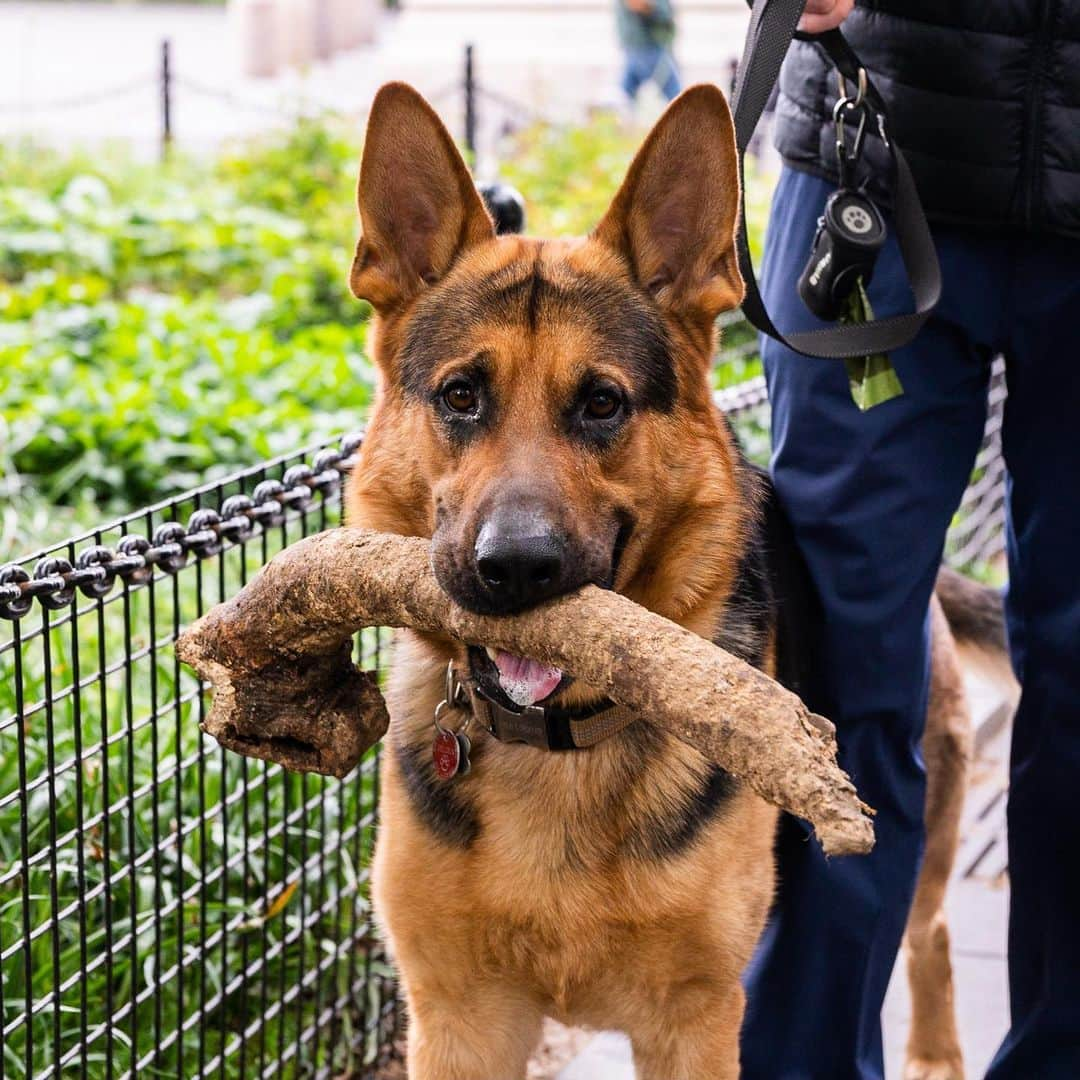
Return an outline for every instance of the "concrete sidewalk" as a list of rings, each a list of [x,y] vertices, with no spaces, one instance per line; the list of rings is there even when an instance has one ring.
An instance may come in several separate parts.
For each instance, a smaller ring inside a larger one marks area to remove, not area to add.
[[[580,119],[592,107],[617,102],[620,65],[611,7],[596,0],[406,0],[402,12],[380,14],[372,45],[337,54],[332,60],[267,79],[246,78],[241,72],[238,24],[224,8],[185,4],[107,5],[77,0],[0,3],[0,137],[28,135],[59,145],[122,139],[146,157],[157,152],[160,129],[160,56],[162,39],[170,38],[175,75],[174,126],[178,145],[201,151],[230,138],[254,134],[285,123],[300,110],[335,109],[361,120],[377,86],[390,79],[409,80],[434,101],[460,135],[462,61],[466,43],[475,45],[477,79],[483,90],[479,116],[486,131],[496,132],[507,119],[520,121],[538,113],[557,119]],[[683,0],[677,49],[686,81],[709,80],[726,86],[745,31],[748,8],[737,0]]]
[[[242,74],[236,24],[223,7],[179,4],[119,5],[49,2],[0,4],[0,138],[30,135],[47,143],[66,145],[121,140],[142,156],[152,156],[158,151],[161,127],[161,51],[163,39],[170,40],[174,78],[173,118],[176,143],[187,150],[206,150],[228,139],[252,135],[287,123],[299,110],[329,107],[356,108],[370,100],[375,78],[365,78],[375,46],[354,50],[304,72],[289,72],[272,79],[251,79]]]

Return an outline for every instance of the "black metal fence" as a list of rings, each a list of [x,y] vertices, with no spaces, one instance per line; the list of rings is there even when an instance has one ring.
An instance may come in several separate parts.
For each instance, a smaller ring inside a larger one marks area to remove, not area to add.
[[[366,890],[378,792],[374,753],[345,781],[295,775],[225,753],[197,727],[207,699],[201,686],[175,659],[172,646],[181,627],[231,592],[283,545],[338,522],[341,478],[357,444],[348,439],[213,483],[0,569],[0,613],[11,633],[0,637],[0,1077],[173,1077],[368,1076],[392,1056],[398,1017],[393,978],[373,933]],[[358,644],[365,667],[380,666],[380,635],[369,631]]]
[[[393,975],[374,935],[366,888],[378,793],[375,753],[344,781],[295,775],[225,753],[199,731],[206,690],[175,658],[172,646],[181,627],[235,590],[282,546],[339,521],[341,480],[360,442],[354,437],[251,468],[0,569],[0,614],[11,630],[0,642],[0,1077],[173,1077],[373,1076],[392,1059],[399,1018]],[[999,429],[1004,390],[997,372],[985,443],[967,499],[950,535],[951,556],[967,566],[991,563],[1001,552],[1002,472]],[[718,402],[734,419],[754,457],[764,454],[768,421],[764,380],[758,376],[719,392]],[[382,637],[370,630],[357,643],[366,668],[382,667]],[[732,364],[745,363],[755,344],[746,334],[726,355]]]
[[[238,93],[230,86],[210,83],[188,75],[181,58],[179,62],[169,39],[162,40],[153,66],[138,77],[112,84],[95,86],[75,95],[28,101],[0,101],[0,113],[34,119],[44,115],[81,111],[112,103],[157,99],[156,122],[154,133],[163,160],[177,140],[177,109],[188,96],[215,104],[220,108],[290,125],[306,117],[335,116],[361,120],[366,117],[368,105],[359,110],[343,109],[339,101],[293,96],[283,98],[272,86],[259,88],[246,79],[247,91]],[[511,129],[532,123],[550,123],[554,120],[528,104],[484,86],[477,79],[474,46],[465,45],[460,74],[428,95],[430,102],[440,108],[454,102],[460,106],[460,122],[454,126],[469,154],[477,153],[478,127],[482,105],[490,106],[498,114],[497,128]],[[147,129],[140,136],[146,138],[152,133]]]
[[[1004,360],[999,357],[993,363],[988,398],[988,410],[983,442],[976,461],[972,478],[947,539],[946,557],[956,568],[994,577],[1002,576],[1000,567],[995,574],[995,565],[1002,561],[1005,543],[1006,492],[1005,487],[1006,469],[1002,449],[1002,424],[1007,393]]]
[[[256,80],[243,80],[240,93],[231,85],[190,76],[184,62],[167,39],[161,42],[155,61],[141,76],[109,85],[94,86],[77,95],[27,101],[0,101],[0,116],[11,115],[35,124],[35,136],[42,117],[88,110],[121,102],[134,105],[156,102],[153,117],[140,110],[144,125],[128,129],[125,137],[134,142],[153,138],[164,160],[176,142],[184,143],[183,124],[177,121],[190,101],[200,101],[224,111],[265,120],[268,126],[292,125],[305,118],[336,117],[364,123],[370,102],[359,108],[343,107],[340,101],[308,95],[282,95],[273,85],[259,86]],[[470,155],[476,155],[486,131],[487,142],[534,124],[557,125],[565,121],[483,83],[479,76],[475,46],[465,45],[458,75],[426,94],[430,103],[443,113],[444,118]],[[748,151],[756,157],[769,127],[772,108],[768,108]],[[718,65],[718,71],[726,69],[731,86],[737,61],[733,59]]]

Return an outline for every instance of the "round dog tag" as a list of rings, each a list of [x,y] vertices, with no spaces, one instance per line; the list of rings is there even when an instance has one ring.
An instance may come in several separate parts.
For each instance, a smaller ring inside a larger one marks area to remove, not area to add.
[[[433,744],[433,760],[436,776],[441,780],[451,780],[458,772],[461,764],[462,748],[455,733],[441,729],[436,735]]]

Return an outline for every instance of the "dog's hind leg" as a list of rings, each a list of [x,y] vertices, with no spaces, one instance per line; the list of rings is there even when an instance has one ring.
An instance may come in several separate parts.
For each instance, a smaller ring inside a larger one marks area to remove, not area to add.
[[[408,1010],[408,1075],[411,1080],[524,1080],[529,1057],[539,1041],[543,1016],[539,1005],[525,996],[519,987],[494,980],[475,980],[464,986],[410,986],[406,995]]]
[[[904,1080],[963,1080],[963,1063],[956,1025],[954,991],[944,899],[955,857],[972,743],[972,726],[955,642],[936,597],[931,602],[932,649],[931,680],[926,727],[922,747],[927,770],[926,823],[926,850],[906,930],[904,946],[912,1006],[912,1015]]]

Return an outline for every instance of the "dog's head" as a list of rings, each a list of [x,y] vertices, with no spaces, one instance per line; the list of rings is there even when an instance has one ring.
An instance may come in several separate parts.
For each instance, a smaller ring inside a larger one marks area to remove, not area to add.
[[[689,625],[702,601],[723,582],[741,520],[731,439],[712,405],[709,377],[716,315],[740,303],[743,293],[734,247],[739,191],[733,131],[725,99],[714,86],[698,86],[678,97],[646,139],[605,217],[587,239],[549,241],[496,235],[462,158],[433,110],[408,86],[391,83],[380,91],[372,108],[361,168],[358,197],[362,231],[351,273],[352,290],[375,307],[373,350],[380,376],[377,400],[349,500],[350,520],[368,527],[431,538],[435,573],[446,592],[463,607],[486,613],[513,613],[589,582],[617,588],[652,608]]]

